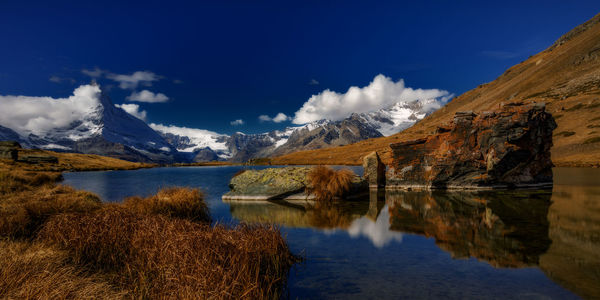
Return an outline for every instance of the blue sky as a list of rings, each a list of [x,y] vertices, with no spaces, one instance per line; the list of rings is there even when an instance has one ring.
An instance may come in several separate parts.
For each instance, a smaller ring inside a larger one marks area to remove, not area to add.
[[[407,87],[444,90],[457,95],[496,78],[507,68],[548,47],[561,35],[600,12],[600,1],[504,1],[492,4],[487,1],[360,1],[198,1],[194,2],[166,1],[126,1],[47,1],[35,3],[28,1],[0,1],[0,95],[68,97],[77,86],[92,79],[81,70],[100,70],[98,80],[116,104],[131,103],[127,98],[144,90],[152,92],[155,100],[169,100],[161,103],[134,102],[147,112],[148,122],[200,128],[225,133],[240,131],[248,133],[262,132],[292,124],[289,120],[278,123],[258,120],[260,115],[274,116],[281,112],[292,117],[310,97],[327,89],[343,93],[351,86],[366,86],[380,73],[396,81],[403,78]],[[152,74],[145,81],[124,83],[137,71],[139,76]],[[237,119],[243,120],[245,124],[231,125]]]

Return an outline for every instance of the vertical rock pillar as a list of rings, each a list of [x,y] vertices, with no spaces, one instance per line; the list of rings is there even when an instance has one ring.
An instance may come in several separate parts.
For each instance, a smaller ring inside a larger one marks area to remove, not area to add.
[[[386,169],[385,165],[381,161],[379,156],[376,152],[372,152],[363,158],[363,166],[364,172],[363,176],[367,181],[369,185],[369,188],[374,189],[381,188],[385,187],[385,173]]]

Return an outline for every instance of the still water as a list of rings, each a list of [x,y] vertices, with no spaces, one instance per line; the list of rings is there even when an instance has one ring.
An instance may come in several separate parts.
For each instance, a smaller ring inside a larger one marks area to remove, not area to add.
[[[190,167],[145,169],[130,171],[64,173],[65,184],[97,193],[104,201],[117,202],[128,196],[153,194],[161,187],[177,185],[202,188],[214,220],[228,224],[240,222],[266,222],[280,224],[292,251],[305,257],[306,261],[292,269],[288,281],[287,296],[293,299],[363,299],[434,298],[557,299],[600,298],[600,169],[555,168],[555,184],[552,191],[521,191],[457,193],[437,192],[390,192],[382,194],[373,193],[362,201],[354,201],[318,209],[296,203],[262,202],[223,202],[220,197],[228,191],[228,181],[241,167],[228,166],[224,167]],[[360,174],[360,168],[353,169]]]

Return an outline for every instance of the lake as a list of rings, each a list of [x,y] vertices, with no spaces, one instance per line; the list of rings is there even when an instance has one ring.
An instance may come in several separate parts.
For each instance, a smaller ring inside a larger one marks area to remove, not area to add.
[[[434,298],[559,299],[600,298],[600,170],[583,168],[556,168],[553,191],[431,192],[401,192],[373,193],[361,201],[355,201],[319,208],[293,203],[267,202],[223,202],[220,197],[229,190],[228,181],[242,166],[219,166],[140,169],[141,170],[64,173],[65,184],[97,193],[104,201],[117,202],[131,195],[149,195],[166,186],[188,186],[202,188],[214,221],[227,224],[242,222],[279,223],[293,253],[303,255],[307,259],[292,269],[288,278],[287,297],[294,299],[363,299]],[[360,174],[362,168],[354,167],[354,171]]]

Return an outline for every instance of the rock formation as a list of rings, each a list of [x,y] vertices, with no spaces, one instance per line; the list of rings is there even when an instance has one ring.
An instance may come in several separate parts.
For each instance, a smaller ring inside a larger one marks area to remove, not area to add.
[[[455,114],[454,119],[448,126],[438,127],[437,133],[426,138],[390,145],[393,158],[387,173],[387,186],[402,188],[503,188],[552,186],[552,165],[550,150],[552,146],[552,131],[557,127],[552,115],[546,112],[544,103],[524,105],[520,103],[513,103],[502,106],[499,110],[477,114],[470,112],[459,112]]]
[[[18,156],[18,149],[22,149],[19,143],[14,141],[0,141],[0,159],[9,159],[14,161],[17,160]]]
[[[372,152],[363,158],[363,167],[364,173],[363,177],[367,180],[370,188],[376,188],[385,186],[385,175],[386,167],[382,162],[377,152]]]

